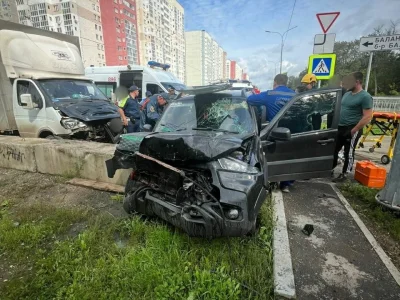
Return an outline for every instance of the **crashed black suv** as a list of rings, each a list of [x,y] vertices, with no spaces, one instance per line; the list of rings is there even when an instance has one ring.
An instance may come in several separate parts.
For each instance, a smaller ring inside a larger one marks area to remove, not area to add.
[[[245,235],[255,230],[257,215],[267,195],[268,183],[277,181],[329,176],[332,168],[341,93],[335,89],[301,94],[293,98],[269,124],[264,123],[258,127],[254,108],[247,106],[245,91],[219,90],[224,88],[200,88],[185,92],[193,95],[187,95],[171,102],[158,122],[152,132],[145,132],[123,135],[112,159],[106,162],[109,177],[113,177],[117,169],[133,169],[126,186],[125,209],[128,213],[137,212],[149,216],[157,216],[174,225],[183,229],[191,236],[212,237]]]

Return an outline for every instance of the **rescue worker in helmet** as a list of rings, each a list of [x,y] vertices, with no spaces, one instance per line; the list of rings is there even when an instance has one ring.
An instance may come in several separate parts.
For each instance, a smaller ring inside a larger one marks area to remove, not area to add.
[[[299,93],[307,91],[313,89],[315,89],[317,85],[317,79],[315,75],[313,74],[308,74],[304,75],[301,81],[302,86],[297,87],[296,92]]]

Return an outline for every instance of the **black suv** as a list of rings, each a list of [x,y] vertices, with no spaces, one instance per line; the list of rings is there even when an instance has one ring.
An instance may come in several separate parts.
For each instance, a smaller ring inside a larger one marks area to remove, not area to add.
[[[255,231],[257,215],[266,197],[270,182],[330,176],[333,163],[333,157],[340,109],[341,93],[339,89],[320,90],[296,95],[269,124],[257,122],[254,108],[248,106],[246,91],[233,91],[224,86],[214,86],[185,91],[186,96],[181,96],[171,102],[152,131],[123,135],[112,159],[106,162],[109,177],[113,177],[117,169],[133,169],[127,183],[124,207],[128,213],[138,212],[148,216],[157,216],[174,225],[183,229],[191,236],[214,237],[225,236],[241,236]]]

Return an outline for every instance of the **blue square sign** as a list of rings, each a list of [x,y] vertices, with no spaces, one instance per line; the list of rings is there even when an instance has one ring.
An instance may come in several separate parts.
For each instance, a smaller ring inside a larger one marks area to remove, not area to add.
[[[330,79],[334,75],[336,56],[335,54],[320,54],[318,55],[311,55],[309,59],[309,64],[308,73],[311,73],[315,75],[319,80],[324,79]]]

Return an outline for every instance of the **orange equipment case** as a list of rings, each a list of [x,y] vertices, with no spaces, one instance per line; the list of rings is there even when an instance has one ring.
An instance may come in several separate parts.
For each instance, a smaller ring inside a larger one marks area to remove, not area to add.
[[[385,186],[386,176],[387,173],[385,168],[377,166],[377,165],[369,161],[361,161],[356,163],[355,175],[354,179],[356,180],[365,186],[372,188],[382,188]]]

